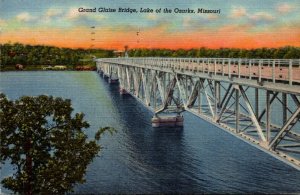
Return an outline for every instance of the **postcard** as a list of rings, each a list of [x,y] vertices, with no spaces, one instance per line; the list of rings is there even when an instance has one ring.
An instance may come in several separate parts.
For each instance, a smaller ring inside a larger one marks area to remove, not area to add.
[[[0,0],[0,154],[1,159],[0,194],[163,194],[167,193],[198,194],[254,194],[258,193],[275,194],[300,194],[300,13],[300,2],[296,0],[276,1],[267,1],[175,0],[130,1],[124,0]]]

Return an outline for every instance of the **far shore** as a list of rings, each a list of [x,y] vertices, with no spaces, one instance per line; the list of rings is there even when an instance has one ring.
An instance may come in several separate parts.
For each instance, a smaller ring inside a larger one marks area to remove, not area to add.
[[[21,65],[11,66],[13,65],[7,66],[9,65],[3,65],[0,69],[1,72],[14,71],[94,71],[96,70],[96,66],[80,65],[72,66],[74,65],[25,65]]]

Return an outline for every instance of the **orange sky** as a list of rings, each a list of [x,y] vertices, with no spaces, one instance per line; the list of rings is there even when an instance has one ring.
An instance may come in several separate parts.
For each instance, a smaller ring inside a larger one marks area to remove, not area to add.
[[[125,45],[129,45],[132,48],[170,48],[174,49],[179,48],[197,48],[201,47],[216,48],[224,47],[237,48],[247,48],[270,47],[279,47],[288,45],[300,47],[300,29],[281,29],[277,32],[268,32],[252,33],[241,31],[227,31],[225,28],[215,32],[181,32],[165,33],[163,29],[158,28],[142,32],[140,37],[133,36],[131,35],[136,33],[134,31],[122,32],[116,32],[109,30],[95,30],[95,41],[91,41],[90,30],[83,29],[68,30],[63,30],[59,29],[55,30],[37,30],[23,29],[21,33],[17,31],[2,35],[0,41],[3,42],[20,42],[26,44],[38,44],[53,45],[61,47],[82,48],[89,48],[93,43],[95,48],[120,49]]]
[[[243,1],[225,4],[221,1],[212,2],[207,1],[200,5],[198,1],[190,0],[185,3],[176,2],[167,4],[172,9],[176,7],[183,7],[196,8],[203,5],[222,10],[220,14],[158,14],[154,13],[150,14],[139,13],[135,14],[105,13],[78,13],[78,7],[96,7],[95,2],[91,0],[87,1],[67,1],[42,4],[35,0],[20,4],[14,4],[8,0],[2,0],[0,4],[0,43],[15,42],[34,45],[38,44],[51,45],[62,47],[80,48],[92,48],[121,49],[127,44],[130,48],[168,48],[172,49],[183,48],[198,48],[202,47],[215,48],[225,47],[232,48],[249,48],[295,46],[300,47],[300,2],[293,0],[286,1],[282,3],[273,1],[268,3]],[[138,2],[130,4],[120,1],[119,6],[134,7],[149,6],[149,4]],[[155,0],[152,8],[158,8],[167,5]],[[100,1],[103,6],[110,7],[117,6],[105,1]]]

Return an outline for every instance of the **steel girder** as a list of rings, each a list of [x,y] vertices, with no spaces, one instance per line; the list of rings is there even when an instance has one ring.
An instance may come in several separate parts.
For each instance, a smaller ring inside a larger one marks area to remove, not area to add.
[[[299,95],[278,90],[274,91],[260,87],[259,88],[247,85],[247,81],[243,84],[239,83],[217,80],[211,77],[200,77],[196,75],[187,74],[183,71],[166,71],[155,68],[140,66],[138,63],[129,65],[125,63],[112,63],[99,60],[97,64],[98,71],[102,72],[106,75],[119,77],[120,87],[136,98],[156,115],[166,112],[179,113],[186,111],[190,112],[223,129],[292,166],[300,170],[300,108]]]

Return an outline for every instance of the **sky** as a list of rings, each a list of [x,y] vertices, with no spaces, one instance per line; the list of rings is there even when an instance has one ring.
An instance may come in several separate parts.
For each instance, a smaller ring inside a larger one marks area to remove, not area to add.
[[[168,48],[173,49],[184,48],[184,49],[205,47],[212,48],[248,48],[295,46],[300,47],[300,0],[292,0],[279,1],[273,0],[187,0],[150,0],[139,1],[135,0],[126,1],[122,0],[26,0],[0,0],[0,43],[17,42],[36,45],[38,44],[60,46],[58,47],[121,49],[127,44],[130,48]],[[136,9],[138,13],[106,12],[98,12],[98,8],[109,8],[114,9],[125,8]],[[210,13],[197,13],[198,8],[216,10],[220,10],[220,14]],[[182,10],[191,9],[196,13],[174,13],[176,8]],[[79,12],[78,8],[91,9],[96,8],[97,12]],[[140,8],[150,8],[155,13],[140,13]],[[162,13],[165,8],[171,9],[173,13]],[[161,8],[161,12],[156,14],[156,10]]]

